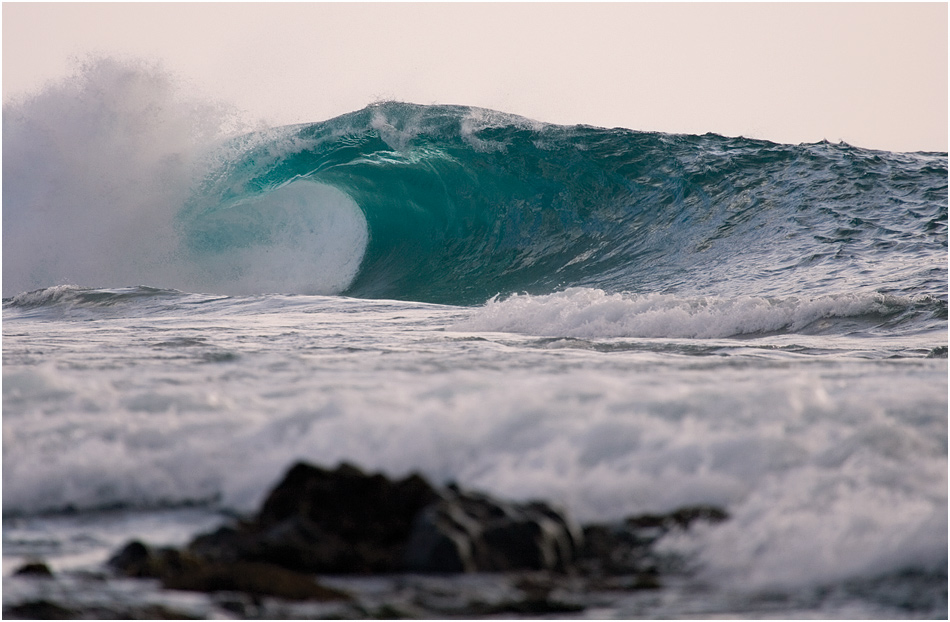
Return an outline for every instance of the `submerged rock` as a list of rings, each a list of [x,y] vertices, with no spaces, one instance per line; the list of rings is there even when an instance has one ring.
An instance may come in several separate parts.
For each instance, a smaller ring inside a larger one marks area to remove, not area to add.
[[[628,518],[625,522],[628,526],[641,529],[655,527],[667,531],[673,528],[687,529],[693,522],[700,521],[717,523],[727,519],[728,515],[724,510],[711,506],[694,506],[682,508],[668,514],[657,515],[652,513]]]
[[[341,601],[350,600],[350,596],[344,592],[318,584],[312,576],[283,568],[272,564],[253,562],[236,562],[234,563],[209,563],[164,577],[162,583],[165,588],[190,591],[207,592],[240,592],[257,596],[274,596],[288,600],[307,601]]]
[[[661,571],[661,566],[671,561],[659,558],[654,550],[654,544],[672,530],[687,530],[695,522],[720,522],[729,518],[725,511],[711,506],[693,506],[679,509],[667,514],[647,514],[629,517],[625,520],[609,524],[597,524],[585,525],[583,529],[584,543],[578,555],[577,566],[582,573],[589,576],[627,576],[636,578],[629,585],[637,589],[652,589],[660,586],[658,576]]]
[[[164,578],[196,569],[204,565],[205,561],[187,552],[167,547],[154,549],[139,541],[132,541],[110,558],[108,565],[124,576],[132,578]]]
[[[346,600],[350,597],[343,592],[319,585],[312,576],[284,568],[273,564],[238,561],[227,563],[211,561],[189,552],[169,548],[153,549],[138,541],[132,541],[109,560],[108,564],[122,576],[137,578],[157,578],[166,589],[205,592],[241,592],[257,596],[274,596],[288,600],[308,600],[323,601]]]

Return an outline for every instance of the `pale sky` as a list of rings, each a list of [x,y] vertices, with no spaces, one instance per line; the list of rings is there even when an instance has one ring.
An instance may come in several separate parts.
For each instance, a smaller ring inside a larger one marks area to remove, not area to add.
[[[391,4],[344,3],[80,4],[3,4],[2,73],[4,102],[68,75],[89,54],[159,61],[198,95],[235,105],[249,116],[275,125],[324,120],[382,99],[481,106],[549,122],[682,133],[738,135],[791,143],[826,140],[895,151],[947,150],[947,4],[728,4]]]

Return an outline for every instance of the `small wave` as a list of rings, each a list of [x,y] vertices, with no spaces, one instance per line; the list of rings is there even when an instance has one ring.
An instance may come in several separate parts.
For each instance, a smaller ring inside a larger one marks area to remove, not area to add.
[[[773,298],[746,296],[732,298],[710,297],[683,297],[665,294],[609,294],[600,289],[572,288],[555,294],[535,296],[524,294],[489,301],[468,319],[452,326],[453,331],[506,332],[550,337],[591,338],[721,338],[784,333],[841,333],[883,325],[913,313],[935,313],[946,306],[929,297],[915,299],[877,294],[850,294],[803,297]]]
[[[22,293],[3,301],[5,308],[20,309],[33,309],[47,307],[108,307],[128,302],[145,299],[174,298],[186,295],[177,290],[141,286],[110,289],[100,289],[88,288],[71,285],[60,285]]]

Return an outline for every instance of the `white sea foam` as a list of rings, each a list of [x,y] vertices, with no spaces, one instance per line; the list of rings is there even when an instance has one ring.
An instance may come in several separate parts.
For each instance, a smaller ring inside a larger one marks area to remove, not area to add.
[[[151,386],[119,393],[107,382],[81,387],[51,371],[5,375],[4,470],[4,507],[7,512],[123,504],[150,506],[223,497],[224,504],[248,512],[295,458],[331,465],[343,460],[398,476],[417,469],[437,481],[451,480],[513,498],[546,498],[566,506],[578,520],[603,520],[697,504],[724,506],[733,517],[724,524],[695,531],[672,546],[696,553],[709,573],[747,585],[824,582],[939,564],[946,549],[946,457],[935,395],[926,384],[911,385],[903,378],[902,389],[926,397],[911,405],[918,413],[905,414],[906,400],[887,389],[893,370],[859,378],[840,369],[832,373],[723,371],[714,379],[703,373],[676,372],[638,382],[634,377],[605,371],[544,376],[526,372],[437,374],[429,379],[393,371],[384,382],[366,379],[356,370],[295,385],[272,373],[245,377],[246,388],[221,383]],[[27,403],[31,412],[17,413]]]
[[[453,326],[456,330],[513,333],[532,335],[583,338],[645,337],[687,338],[715,338],[802,330],[824,320],[865,316],[880,316],[910,305],[912,301],[886,297],[878,294],[855,294],[776,298],[745,296],[729,298],[707,296],[686,298],[668,294],[608,294],[599,289],[572,288],[550,295],[515,295],[502,300],[490,300],[467,320]]]
[[[644,351],[593,352],[582,348],[543,349],[534,340],[438,330],[475,310],[386,302],[274,297],[260,299],[207,301],[194,309],[97,321],[50,323],[32,337],[21,335],[26,320],[5,317],[3,476],[5,513],[116,505],[157,506],[219,498],[225,506],[249,512],[295,459],[331,466],[343,460],[398,476],[418,470],[436,482],[450,481],[515,499],[542,497],[563,505],[580,521],[608,520],[702,503],[723,506],[733,518],[719,525],[691,532],[669,546],[694,554],[712,578],[750,586],[827,581],[931,567],[945,559],[947,486],[946,362],[932,359],[864,360],[787,359],[781,356],[671,357]],[[55,346],[56,362],[34,365],[35,351]]]
[[[487,109],[474,107],[469,109],[461,121],[460,132],[461,137],[477,151],[483,152],[496,151],[505,151],[509,145],[505,142],[500,142],[480,139],[476,134],[483,130],[491,128],[516,128],[539,132],[545,127],[544,123],[515,115],[503,113]]]

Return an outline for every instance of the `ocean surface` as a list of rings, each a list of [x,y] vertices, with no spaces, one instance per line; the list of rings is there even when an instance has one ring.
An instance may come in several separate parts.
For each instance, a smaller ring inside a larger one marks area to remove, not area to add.
[[[397,477],[412,473],[517,500],[544,497],[583,523],[701,504],[723,507],[731,518],[666,538],[661,546],[686,560],[691,571],[669,590],[599,613],[618,617],[946,617],[948,564],[947,153],[890,153],[828,142],[790,146],[761,140],[555,125],[473,107],[382,102],[331,120],[278,128],[236,126],[217,109],[180,100],[162,74],[102,61],[80,77],[3,106],[3,593],[8,603],[35,588],[10,573],[27,559],[44,558],[55,571],[96,568],[128,538],[179,545],[233,514],[249,513],[296,459],[332,467],[343,460]]]

